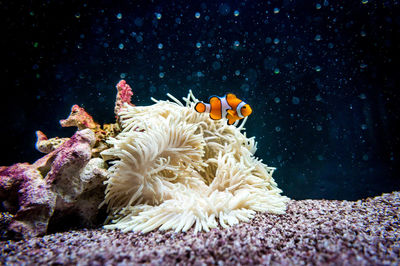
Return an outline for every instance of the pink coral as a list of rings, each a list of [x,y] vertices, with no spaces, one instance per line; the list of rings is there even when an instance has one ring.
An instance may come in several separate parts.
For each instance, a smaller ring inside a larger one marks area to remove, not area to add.
[[[77,105],[73,105],[71,109],[71,112],[68,118],[63,120],[59,120],[62,127],[69,127],[74,126],[78,127],[78,131],[86,128],[95,129],[99,128],[100,126],[93,120],[92,116],[87,113],[84,109],[84,108],[80,107]]]
[[[123,109],[124,104],[126,103],[130,105],[134,105],[131,102],[131,98],[133,94],[131,87],[127,84],[125,80],[121,80],[116,86],[116,87],[118,91],[116,99],[115,107],[114,112],[118,117],[118,113]]]

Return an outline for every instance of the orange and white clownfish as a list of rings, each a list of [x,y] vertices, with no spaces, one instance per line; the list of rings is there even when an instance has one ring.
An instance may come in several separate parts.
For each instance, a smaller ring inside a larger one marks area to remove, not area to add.
[[[236,121],[248,116],[252,113],[252,109],[251,109],[250,105],[239,99],[232,93],[229,93],[222,97],[214,96],[210,96],[209,103],[199,102],[195,105],[195,110],[200,113],[204,113],[205,112],[210,114],[210,118],[214,120],[218,120],[224,118],[228,118],[228,124],[231,125]]]

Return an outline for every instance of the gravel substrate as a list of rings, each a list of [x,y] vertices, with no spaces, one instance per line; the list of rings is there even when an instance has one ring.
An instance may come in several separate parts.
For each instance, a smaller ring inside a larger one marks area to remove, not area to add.
[[[286,215],[259,214],[249,223],[243,223],[228,229],[214,229],[209,232],[193,233],[193,229],[186,233],[160,232],[152,232],[145,235],[131,232],[127,233],[97,229],[59,233],[21,241],[0,241],[0,264],[77,264],[75,263],[96,265],[126,263],[148,263],[161,265],[170,264],[222,264],[299,264],[380,265],[398,265],[400,261],[400,233],[399,229],[400,192],[393,193],[354,202],[346,201],[314,200],[290,201]]]

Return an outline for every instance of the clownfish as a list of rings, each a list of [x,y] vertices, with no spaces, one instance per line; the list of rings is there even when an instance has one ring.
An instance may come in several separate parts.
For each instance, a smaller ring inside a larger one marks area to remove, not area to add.
[[[228,124],[231,125],[236,121],[248,116],[252,113],[252,109],[251,109],[250,105],[239,99],[232,93],[229,93],[222,97],[214,96],[209,98],[209,103],[199,102],[195,105],[195,110],[200,113],[204,113],[205,112],[210,114],[210,118],[214,120],[218,120],[224,118],[228,118]]]

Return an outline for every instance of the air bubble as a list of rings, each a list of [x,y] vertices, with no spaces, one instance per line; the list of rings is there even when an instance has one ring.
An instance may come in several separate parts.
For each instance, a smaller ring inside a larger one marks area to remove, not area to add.
[[[278,8],[274,8],[273,12],[275,13],[273,14],[276,14],[280,12],[280,9]]]
[[[195,18],[199,19],[201,15],[199,14],[201,13],[197,12],[195,14]]]
[[[234,40],[234,46],[237,47],[240,45],[240,42],[236,40],[235,42]]]
[[[280,72],[279,68],[275,68],[274,70],[274,74],[279,74]]]
[[[162,18],[162,14],[160,13],[155,13],[156,18],[159,20]]]
[[[274,99],[275,103],[279,103],[280,102],[280,98],[279,97],[275,97]]]
[[[240,70],[236,70],[235,73],[236,76],[239,76],[240,74]]]
[[[116,15],[117,19],[122,19],[122,15],[123,14],[119,13]]]
[[[197,48],[201,48],[201,43],[199,42],[197,42],[196,45]]]
[[[120,50],[124,49],[124,44],[120,43],[118,47],[120,48],[118,49],[122,49]]]
[[[164,78],[165,75],[162,71],[160,74],[159,72],[159,77],[162,78]]]
[[[295,104],[296,105],[300,103],[300,99],[297,97],[293,96],[292,99],[292,104]]]
[[[240,15],[238,14],[240,14],[238,10],[235,10],[234,12],[234,16],[236,16],[236,17]]]
[[[163,44],[161,43],[158,44],[158,49],[162,49],[163,48]]]

